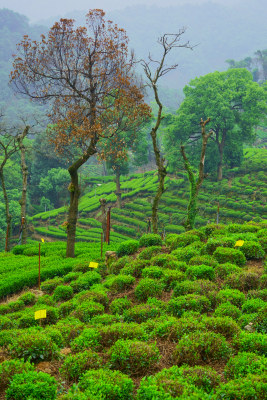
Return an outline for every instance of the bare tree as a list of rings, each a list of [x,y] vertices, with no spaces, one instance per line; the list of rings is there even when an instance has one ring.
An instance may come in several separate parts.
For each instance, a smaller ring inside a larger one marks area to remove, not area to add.
[[[152,139],[153,147],[158,173],[158,187],[152,205],[152,229],[154,233],[158,233],[158,218],[157,218],[160,199],[165,189],[164,186],[164,181],[167,174],[165,159],[162,154],[159,146],[157,133],[163,118],[164,118],[162,114],[163,106],[159,97],[158,88],[158,81],[160,78],[178,67],[178,64],[166,65],[166,58],[171,51],[176,48],[181,48],[194,49],[188,42],[181,42],[182,37],[186,29],[182,27],[177,34],[165,34],[158,39],[158,42],[162,49],[162,54],[160,60],[154,60],[150,54],[148,58],[148,61],[142,60],[142,65],[146,76],[148,80],[148,86],[153,89],[154,96],[158,109],[156,120],[154,125],[151,129],[150,134]]]

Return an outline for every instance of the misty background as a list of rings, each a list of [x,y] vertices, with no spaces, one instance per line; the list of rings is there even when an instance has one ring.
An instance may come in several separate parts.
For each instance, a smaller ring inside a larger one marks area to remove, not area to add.
[[[178,68],[170,73],[159,83],[164,89],[164,100],[166,105],[173,109],[177,108],[182,98],[182,89],[191,79],[217,70],[222,71],[228,68],[227,59],[233,59],[237,61],[249,56],[253,56],[257,50],[267,49],[267,26],[266,22],[267,6],[267,0],[167,0],[163,2],[159,0],[128,0],[124,2],[120,0],[75,0],[45,0],[0,0],[0,103],[10,101],[10,90],[7,86],[8,76],[12,66],[12,54],[16,54],[16,45],[26,33],[33,39],[39,39],[41,33],[46,33],[53,23],[62,17],[75,19],[78,25],[85,25],[85,16],[89,9],[96,8],[101,8],[107,13],[107,17],[126,30],[130,41],[130,48],[134,49],[137,59],[147,58],[149,53],[156,59],[160,57],[160,47],[157,43],[157,39],[164,33],[177,33],[181,27],[187,27],[182,39],[189,42],[195,48],[191,51],[183,48],[172,51],[168,60],[169,64],[178,63]]]

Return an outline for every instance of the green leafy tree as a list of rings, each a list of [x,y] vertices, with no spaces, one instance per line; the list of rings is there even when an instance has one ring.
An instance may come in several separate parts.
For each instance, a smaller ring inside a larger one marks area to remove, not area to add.
[[[211,128],[214,134],[211,138],[216,145],[218,154],[217,167],[217,180],[221,180],[223,175],[223,162],[225,150],[227,143],[234,143],[234,138],[238,138],[239,145],[254,140],[254,128],[266,114],[267,110],[267,92],[265,86],[261,87],[253,80],[251,73],[245,69],[231,69],[224,72],[216,72],[191,80],[190,84],[184,88],[185,98],[176,115],[171,118],[171,124],[166,133],[165,143],[165,147],[167,158],[170,153],[173,162],[175,154],[173,148],[178,147],[178,144],[190,138],[192,143],[200,138],[199,117],[203,115],[205,120],[210,116],[212,120]]]

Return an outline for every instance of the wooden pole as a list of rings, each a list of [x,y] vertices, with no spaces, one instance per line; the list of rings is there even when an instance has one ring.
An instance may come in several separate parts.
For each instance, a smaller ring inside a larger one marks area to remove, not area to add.
[[[110,229],[111,213],[111,207],[108,207],[107,218],[107,240],[106,240],[109,246],[110,242]]]
[[[41,250],[40,252],[41,246],[40,242],[39,245],[39,267],[38,282],[38,287],[40,291],[40,271],[41,259],[40,255],[41,257]]]

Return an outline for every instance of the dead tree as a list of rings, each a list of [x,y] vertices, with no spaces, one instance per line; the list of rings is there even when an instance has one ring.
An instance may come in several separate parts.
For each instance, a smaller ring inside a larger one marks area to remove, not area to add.
[[[149,54],[148,61],[142,60],[142,65],[146,76],[148,80],[148,86],[152,88],[155,100],[157,104],[158,110],[155,123],[150,132],[151,137],[152,139],[153,147],[158,174],[158,186],[152,205],[152,227],[153,233],[158,233],[158,208],[161,197],[165,189],[164,186],[164,181],[167,174],[165,159],[162,154],[159,146],[157,133],[163,118],[164,118],[162,114],[163,106],[160,100],[158,90],[158,80],[172,70],[177,68],[178,64],[167,66],[165,62],[168,54],[175,48],[187,48],[192,49],[193,47],[187,42],[181,42],[182,37],[185,32],[185,28],[181,28],[177,34],[165,34],[159,38],[158,42],[162,48],[162,55],[160,60],[154,60]]]

